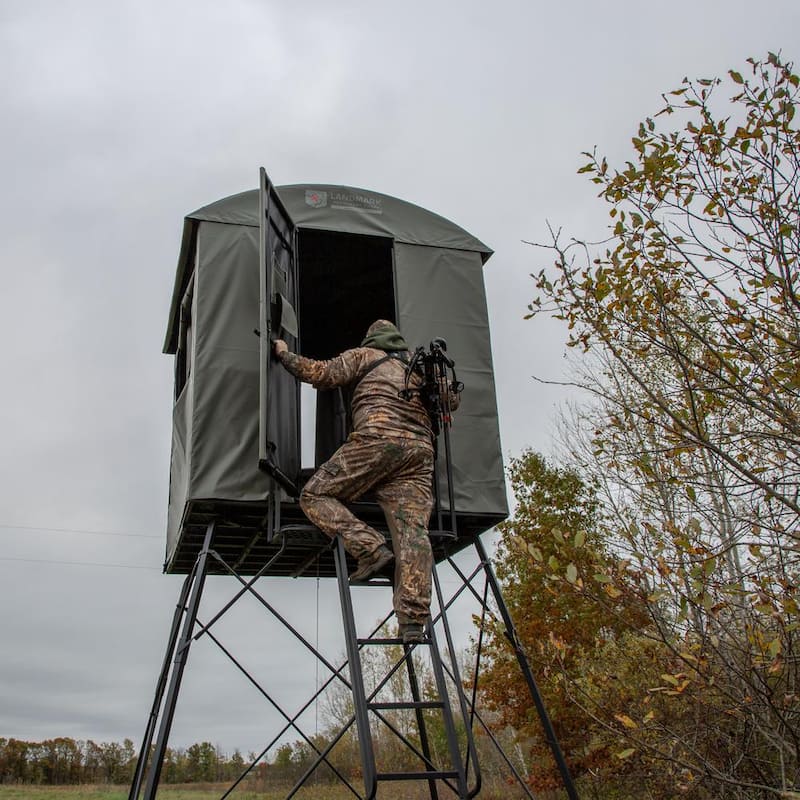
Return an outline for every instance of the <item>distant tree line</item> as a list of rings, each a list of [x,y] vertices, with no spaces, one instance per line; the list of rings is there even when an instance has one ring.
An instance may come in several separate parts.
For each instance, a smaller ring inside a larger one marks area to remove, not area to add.
[[[131,740],[126,738],[123,743],[86,741],[63,737],[36,742],[0,737],[0,783],[14,783],[56,785],[109,783],[124,784],[131,783],[138,755]],[[245,770],[245,760],[237,749],[229,756],[209,742],[200,742],[185,748],[167,748],[161,780],[167,783],[183,783],[233,781]]]
[[[206,740],[186,748],[166,748],[160,780],[162,784],[230,784],[243,777],[248,790],[257,792],[292,785],[303,778],[319,784],[333,784],[344,778],[358,785],[362,771],[357,732],[352,722],[353,698],[345,684],[336,684],[324,697],[321,710],[322,724],[320,732],[292,742],[283,742],[267,755],[234,751],[230,756]],[[131,784],[139,752],[129,738],[121,744],[58,738],[36,743],[11,738],[0,738],[0,784]],[[420,763],[393,731],[399,731],[419,748],[421,743],[414,713],[408,709],[387,709],[382,716],[391,726],[373,720],[372,739],[380,770],[390,772],[420,770]],[[401,646],[376,649],[363,655],[362,664],[369,691],[404,656]],[[507,771],[489,739],[477,730],[476,743],[485,786],[498,786],[507,776]],[[450,763],[446,735],[440,710],[423,710],[432,762],[444,766]],[[438,696],[430,664],[420,656],[413,657],[423,699],[432,700]],[[403,673],[398,671],[380,691],[377,700],[397,703],[409,693]],[[509,749],[517,747],[512,758],[524,774],[528,770],[512,730],[500,724],[494,734]],[[464,748],[466,733],[462,719],[456,719],[457,736]],[[328,755],[320,764],[318,759],[323,751]],[[458,701],[452,695],[451,703],[454,707]]]

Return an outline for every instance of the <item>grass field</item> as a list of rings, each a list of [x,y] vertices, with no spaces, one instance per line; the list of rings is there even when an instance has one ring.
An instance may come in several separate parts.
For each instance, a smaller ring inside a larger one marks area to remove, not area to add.
[[[0,800],[127,800],[130,787],[101,785],[73,786],[0,785]],[[162,784],[158,791],[158,800],[219,800],[230,784],[210,784],[170,785]],[[414,786],[407,784],[396,784],[381,786],[379,794],[381,800],[429,800],[430,796],[427,785],[416,781]],[[354,795],[343,785],[313,785],[309,784],[293,796],[301,800],[353,800]],[[230,795],[231,800],[285,800],[289,787],[280,788],[257,789],[242,787]],[[483,800],[514,800],[525,797],[520,790],[510,787],[494,790],[485,787],[478,796]],[[560,792],[537,794],[541,800],[558,800],[563,797]],[[449,792],[444,791],[442,797],[453,797]]]
[[[127,800],[130,786],[56,786],[0,785],[0,800]],[[158,800],[218,800],[228,786],[201,785],[187,786],[172,786],[162,785],[158,792]],[[314,798],[314,800],[343,800],[347,797],[353,798],[353,794],[339,787],[329,787],[308,787],[297,794],[297,798]],[[286,796],[286,790],[264,791],[256,791],[243,788],[230,796],[236,800],[283,800]]]
[[[127,800],[130,786],[56,786],[0,785],[0,800]],[[213,785],[161,785],[157,795],[159,800],[219,800],[229,784]],[[300,800],[353,800],[354,795],[342,786],[314,786],[310,785],[300,790],[295,796]],[[243,788],[231,794],[231,800],[284,800],[288,789],[260,790]],[[418,794],[422,787],[392,786],[381,790],[381,796],[391,800],[412,800],[416,798],[429,797],[428,793]],[[486,800],[492,800],[490,794]]]

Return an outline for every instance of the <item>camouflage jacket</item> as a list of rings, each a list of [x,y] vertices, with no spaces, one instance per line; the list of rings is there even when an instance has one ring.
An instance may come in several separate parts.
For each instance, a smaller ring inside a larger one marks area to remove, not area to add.
[[[280,359],[286,369],[302,381],[322,390],[347,386],[357,381],[351,404],[354,432],[374,434],[390,439],[432,442],[432,429],[430,416],[416,393],[408,400],[399,396],[400,391],[405,388],[406,364],[395,358],[390,358],[368,372],[370,365],[386,356],[385,352],[376,348],[360,347],[346,351],[337,357],[327,361],[312,360],[290,352],[283,353]],[[409,384],[409,388],[418,388],[423,380],[414,373]],[[458,396],[451,393],[451,410],[458,406]]]

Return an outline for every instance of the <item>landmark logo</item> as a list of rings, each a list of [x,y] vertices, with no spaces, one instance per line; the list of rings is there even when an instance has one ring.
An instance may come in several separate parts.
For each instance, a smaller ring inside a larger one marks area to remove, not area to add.
[[[329,199],[331,208],[344,210],[359,211],[372,214],[382,214],[382,199],[378,197],[359,193],[355,190],[335,190],[330,193]]]
[[[305,190],[305,203],[312,208],[318,208],[327,206],[328,197],[327,192],[315,190]]]

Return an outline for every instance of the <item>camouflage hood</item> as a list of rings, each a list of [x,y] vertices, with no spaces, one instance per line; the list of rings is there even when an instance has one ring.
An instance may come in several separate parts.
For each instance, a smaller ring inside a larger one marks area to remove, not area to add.
[[[368,330],[365,338],[361,343],[360,347],[369,347],[378,349],[388,352],[404,351],[409,349],[409,348],[404,338],[395,325],[386,320],[379,320],[372,324]]]

